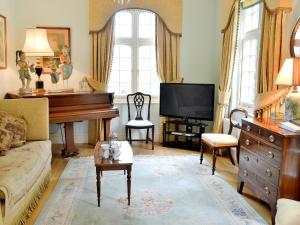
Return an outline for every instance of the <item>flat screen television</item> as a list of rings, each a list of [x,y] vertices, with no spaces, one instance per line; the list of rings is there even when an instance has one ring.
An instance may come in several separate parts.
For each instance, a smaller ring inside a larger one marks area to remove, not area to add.
[[[163,116],[185,118],[192,119],[205,120],[212,121],[214,112],[214,84],[184,84],[164,83],[160,83],[160,115]]]

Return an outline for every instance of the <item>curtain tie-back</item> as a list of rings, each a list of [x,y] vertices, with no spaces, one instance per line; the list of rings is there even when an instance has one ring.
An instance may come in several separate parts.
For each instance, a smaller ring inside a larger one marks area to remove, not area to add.
[[[228,91],[220,91],[219,89],[219,95],[218,104],[225,107],[226,106],[230,105],[229,104],[231,93],[231,89]]]

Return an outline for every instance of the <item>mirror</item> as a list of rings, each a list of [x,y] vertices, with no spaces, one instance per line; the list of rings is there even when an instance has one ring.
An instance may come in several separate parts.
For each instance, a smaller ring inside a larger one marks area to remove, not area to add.
[[[300,57],[300,19],[299,19],[296,24],[293,31],[291,38],[290,46],[291,56],[294,57]]]

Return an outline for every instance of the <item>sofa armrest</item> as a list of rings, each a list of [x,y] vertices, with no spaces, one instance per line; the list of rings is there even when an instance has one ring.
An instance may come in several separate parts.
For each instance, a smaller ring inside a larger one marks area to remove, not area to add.
[[[0,111],[4,111],[17,116],[23,116],[27,123],[27,141],[49,140],[49,107],[48,98],[21,98],[19,99],[6,99],[0,100]]]

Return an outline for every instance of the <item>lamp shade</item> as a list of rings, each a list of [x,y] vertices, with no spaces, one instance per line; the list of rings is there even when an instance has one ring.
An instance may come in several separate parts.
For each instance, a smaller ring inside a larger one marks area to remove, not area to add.
[[[30,29],[26,29],[26,38],[24,46],[22,51],[25,52],[26,56],[33,56],[37,57],[42,56],[54,56],[54,53],[49,44],[47,37],[47,31],[44,29],[28,28]]]
[[[289,58],[287,59],[286,59],[279,73],[275,83],[277,84],[275,85],[294,86],[300,86],[300,58]]]

